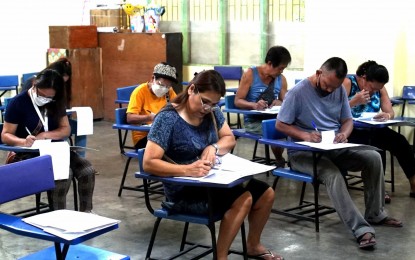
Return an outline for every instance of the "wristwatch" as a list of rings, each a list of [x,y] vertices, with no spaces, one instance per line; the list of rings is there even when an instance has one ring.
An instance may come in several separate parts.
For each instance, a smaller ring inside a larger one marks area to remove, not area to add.
[[[213,143],[212,145],[216,150],[215,154],[218,155],[219,153],[219,149],[220,149],[217,143]]]

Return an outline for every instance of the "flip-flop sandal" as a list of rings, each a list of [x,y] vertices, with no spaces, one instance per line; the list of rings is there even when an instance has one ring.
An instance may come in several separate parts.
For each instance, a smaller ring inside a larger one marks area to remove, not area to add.
[[[369,223],[373,225],[378,225],[390,227],[403,227],[403,223],[400,221],[394,218],[390,217],[386,217],[381,221],[377,223]]]
[[[372,233],[365,233],[365,234],[361,236],[361,237],[357,239],[357,241],[359,244],[359,248],[362,249],[373,249],[376,244],[376,241],[374,235]],[[368,234],[369,234],[369,237],[365,238],[363,237]]]
[[[275,255],[269,250],[267,250],[267,252],[255,255],[248,255],[248,258],[254,259],[258,259],[262,260],[267,258],[265,257],[273,257],[271,258],[279,260],[283,260],[285,259],[281,256]]]

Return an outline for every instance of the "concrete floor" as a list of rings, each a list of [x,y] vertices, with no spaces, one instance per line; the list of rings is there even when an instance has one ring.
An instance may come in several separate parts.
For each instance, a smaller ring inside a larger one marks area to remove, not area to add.
[[[392,203],[386,206],[390,215],[404,221],[404,228],[376,227],[378,245],[374,251],[365,251],[358,249],[357,244],[351,233],[340,221],[336,214],[321,217],[320,232],[316,234],[313,223],[272,214],[263,233],[262,242],[265,246],[289,259],[415,259],[415,249],[413,245],[415,220],[415,199],[408,197],[410,185],[396,162],[396,191],[391,193]],[[101,121],[95,123],[94,135],[88,138],[88,146],[100,151],[87,151],[87,157],[99,172],[97,176],[94,197],[94,210],[97,214],[121,220],[119,229],[90,240],[86,244],[123,254],[129,255],[133,260],[140,260],[144,258],[155,218],[147,210],[140,192],[124,190],[121,197],[117,196],[120,181],[126,159],[119,153],[117,134],[111,127],[112,123]],[[0,230],[0,260],[16,259],[49,246],[51,243],[19,236]],[[183,225],[170,221],[162,221],[153,252],[153,256],[164,258],[178,249]],[[301,184],[297,182],[286,180],[281,180],[277,188],[275,206],[292,205],[298,201]],[[0,211],[11,212],[34,204],[34,196],[16,201],[0,205]],[[197,241],[205,241],[209,244],[209,233],[206,227],[197,225],[190,225],[189,236]],[[248,140],[239,140],[234,153],[245,158],[250,158],[254,144]],[[127,184],[133,185],[139,183],[132,174],[138,169],[137,161],[132,161]],[[352,196],[359,208],[363,211],[363,193],[358,191],[351,191]],[[320,201],[325,204],[331,205],[323,185],[320,194]],[[272,185],[273,178],[263,174],[256,176]],[[69,209],[73,209],[73,198],[71,190],[67,197]],[[238,235],[233,245],[234,249],[241,249],[240,236]],[[312,199],[312,187],[307,187],[307,197]],[[241,259],[241,256],[231,255],[228,259]],[[4,160],[5,152],[0,152],[0,160]],[[386,190],[390,191],[390,184],[386,184]],[[160,200],[153,203],[160,206]],[[211,259],[210,255],[204,259]],[[259,149],[262,154],[263,147]]]

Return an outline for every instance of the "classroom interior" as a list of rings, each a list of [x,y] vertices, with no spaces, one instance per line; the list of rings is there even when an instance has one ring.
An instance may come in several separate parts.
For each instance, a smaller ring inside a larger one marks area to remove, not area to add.
[[[184,82],[190,80],[194,72],[211,68],[215,65],[239,65],[245,68],[262,63],[258,39],[266,38],[269,45],[282,45],[288,48],[294,58],[292,64],[284,72],[288,82],[288,88],[294,86],[295,79],[303,78],[313,74],[326,59],[333,56],[342,57],[347,62],[350,74],[354,72],[359,64],[367,60],[374,60],[388,68],[390,80],[386,87],[390,96],[401,96],[403,86],[415,84],[415,60],[410,58],[415,56],[415,29],[412,15],[415,8],[409,0],[398,0],[393,2],[365,1],[322,1],[305,1],[306,18],[301,25],[283,22],[272,28],[279,33],[262,37],[250,27],[245,31],[232,27],[233,38],[226,47],[225,62],[218,53],[210,55],[207,62],[203,62],[203,55],[197,55],[199,49],[194,49],[193,61],[184,59],[181,78]],[[404,228],[376,227],[377,248],[372,251],[360,250],[354,238],[341,222],[336,213],[321,217],[320,232],[315,232],[313,223],[272,214],[263,233],[262,242],[266,247],[288,259],[339,259],[345,257],[352,259],[414,259],[415,250],[410,242],[415,236],[412,230],[415,224],[415,200],[408,196],[409,187],[407,180],[395,158],[395,192],[391,192],[390,184],[384,184],[392,199],[392,203],[385,206],[390,215],[403,221]],[[124,190],[122,196],[116,196],[127,158],[119,152],[117,131],[111,128],[115,118],[105,115],[106,110],[110,115],[115,107],[115,89],[106,101],[111,107],[100,107],[104,113],[94,121],[94,134],[88,137],[88,146],[99,151],[87,151],[87,157],[98,171],[94,196],[94,212],[100,215],[121,220],[120,228],[84,243],[92,246],[127,255],[132,259],[144,259],[155,217],[148,212],[141,192]],[[36,71],[46,66],[45,53],[49,46],[49,26],[90,25],[89,8],[95,1],[48,0],[37,2],[18,0],[0,3],[0,28],[4,36],[0,44],[0,75],[20,74]],[[0,230],[0,259],[17,259],[52,245],[48,242],[20,236]],[[162,221],[153,252],[154,257],[163,258],[178,250],[183,226],[171,221]],[[282,179],[277,186],[275,203],[276,207],[298,203],[302,183]],[[194,44],[202,45],[208,36],[213,38],[212,23],[202,21],[194,29]],[[0,211],[9,212],[34,206],[33,196],[1,205]],[[209,232],[205,226],[191,225],[189,231],[189,238],[209,244]],[[253,140],[239,139],[234,154],[249,159],[254,145]],[[127,184],[138,185],[141,181],[134,178],[134,172],[139,170],[137,160],[132,160],[127,179]],[[352,197],[359,208],[364,211],[363,192],[351,189]],[[411,144],[414,137],[414,128],[403,126],[402,131]],[[165,33],[177,33],[180,28],[172,23],[164,27]],[[322,185],[320,191],[320,201],[324,204],[331,204]],[[258,178],[272,185],[274,178],[261,173]],[[415,106],[407,106],[405,115],[414,117]],[[69,209],[73,209],[73,195],[70,189],[67,199]],[[240,234],[231,247],[241,251]],[[311,187],[307,187],[306,196],[311,199],[313,195]],[[156,206],[160,205],[161,199],[154,196],[153,201]],[[6,152],[0,150],[0,160],[5,160]],[[395,113],[400,114],[402,106],[395,106]],[[228,87],[237,87],[236,82],[228,82]],[[260,155],[264,155],[263,145],[258,147]],[[229,259],[242,259],[237,255],[230,255]],[[217,44],[206,48],[217,51]],[[137,73],[141,77],[148,78],[152,75]],[[390,177],[390,168],[388,163],[386,178]],[[193,259],[191,254],[179,259]],[[233,3],[242,5],[244,1],[240,0]],[[74,95],[83,96],[81,90]],[[245,25],[249,23],[241,23],[237,26]],[[132,73],[131,80],[136,76]],[[202,259],[212,259],[208,256]]]

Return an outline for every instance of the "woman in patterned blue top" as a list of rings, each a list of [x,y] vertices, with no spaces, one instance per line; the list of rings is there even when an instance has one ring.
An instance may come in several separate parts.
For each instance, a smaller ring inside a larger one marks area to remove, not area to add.
[[[363,112],[380,112],[373,118],[381,121],[385,121],[394,118],[394,112],[386,88],[383,86],[388,82],[389,78],[387,69],[383,66],[378,64],[374,61],[367,61],[359,66],[356,72],[356,75],[348,76],[343,83],[344,87],[346,88],[353,117],[360,117]],[[414,154],[410,145],[404,136],[387,127],[368,130],[369,129],[354,129],[352,133],[349,137],[349,141],[356,143],[370,144],[381,149],[390,151],[397,159],[410,183],[410,197],[415,197],[415,161]],[[385,202],[390,202],[390,197],[386,194]]]
[[[227,154],[235,145],[235,139],[222,113],[217,105],[221,97],[225,95],[225,83],[220,74],[213,70],[207,70],[197,74],[186,89],[181,93],[168,105],[157,114],[148,137],[148,141],[143,160],[143,167],[145,171],[160,176],[184,176],[201,177],[207,175],[214,164],[217,156]],[[247,240],[248,254],[253,255],[260,255],[265,259],[283,259],[275,256],[260,243],[260,236],[269,216],[274,199],[274,191],[266,183],[253,179],[246,184],[232,188],[217,188],[211,193],[215,212],[224,214],[220,227],[217,243],[217,253],[218,259],[227,259],[229,249],[242,223],[247,216],[250,228]],[[207,191],[198,187],[181,186],[164,184],[165,193],[168,201],[176,203],[184,201],[191,203],[207,203]]]

